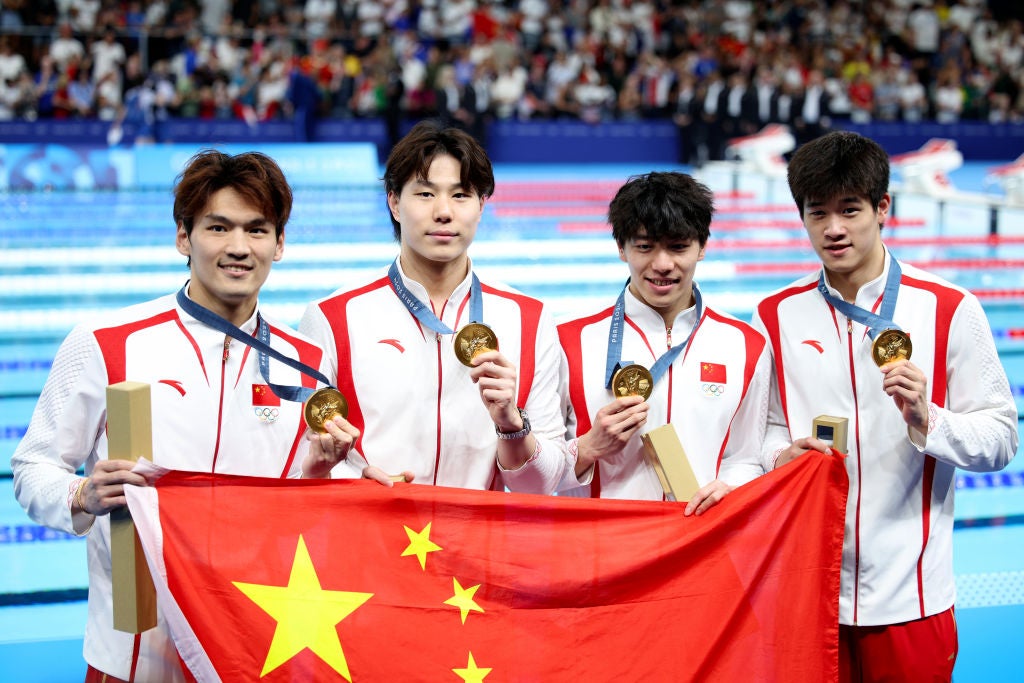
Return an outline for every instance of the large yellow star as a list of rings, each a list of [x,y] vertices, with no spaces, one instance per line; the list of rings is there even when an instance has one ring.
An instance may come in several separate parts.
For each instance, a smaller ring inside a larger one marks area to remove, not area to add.
[[[335,626],[372,597],[373,593],[364,593],[322,590],[304,540],[300,534],[287,587],[233,582],[236,587],[277,621],[275,632],[260,677],[264,676],[283,664],[307,647],[347,680],[351,681],[349,669]]]
[[[426,555],[431,552],[442,550],[442,548],[431,541],[429,537],[432,523],[428,523],[423,530],[418,533],[406,526],[404,528],[410,541],[410,543],[403,552],[401,556],[415,555],[418,559],[422,569],[425,570]]]
[[[466,668],[451,670],[455,673],[467,683],[481,683],[492,670],[491,668],[479,668],[475,662],[474,657],[470,651],[468,658],[468,662]]]
[[[468,614],[470,610],[484,612],[484,611],[473,599],[475,592],[480,588],[480,584],[472,587],[463,589],[457,579],[453,577],[453,581],[455,594],[443,603],[460,608],[462,624],[465,624]]]

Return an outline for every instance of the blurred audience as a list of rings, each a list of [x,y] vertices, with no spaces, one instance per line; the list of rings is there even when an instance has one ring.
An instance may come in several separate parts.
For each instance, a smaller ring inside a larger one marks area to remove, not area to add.
[[[4,3],[0,40],[0,119],[81,118],[144,122],[146,134],[159,139],[159,122],[172,117],[239,118],[252,125],[272,119],[294,119],[298,135],[310,137],[316,117],[382,117],[392,130],[402,118],[441,116],[481,136],[492,119],[673,120],[685,135],[679,158],[694,161],[722,158],[727,138],[751,133],[773,121],[790,125],[801,142],[821,134],[837,119],[951,123],[964,120],[1024,122],[1024,4],[997,0],[584,0],[268,0],[241,2],[222,0],[130,1],[96,0]]]

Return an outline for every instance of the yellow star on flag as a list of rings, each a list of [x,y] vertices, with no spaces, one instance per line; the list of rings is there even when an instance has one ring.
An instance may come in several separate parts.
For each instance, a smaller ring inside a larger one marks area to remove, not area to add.
[[[474,657],[470,651],[468,658],[468,662],[466,668],[451,670],[457,675],[466,683],[481,683],[492,670],[491,668],[479,668],[475,662]]]
[[[418,559],[422,569],[425,570],[426,555],[431,552],[442,550],[442,548],[431,541],[429,537],[432,523],[428,523],[423,530],[418,533],[406,526],[403,527],[410,541],[410,543],[403,552],[401,556],[415,555]]]
[[[372,593],[336,591],[322,589],[304,540],[300,534],[287,587],[233,582],[236,587],[278,622],[260,678],[264,676],[308,648],[347,680],[352,680],[335,626],[372,597]]]
[[[445,601],[444,604],[454,606],[459,608],[461,612],[461,620],[464,625],[470,610],[484,612],[484,610],[472,599],[481,584],[472,587],[463,589],[457,579],[453,577],[454,590],[455,592],[454,596]]]

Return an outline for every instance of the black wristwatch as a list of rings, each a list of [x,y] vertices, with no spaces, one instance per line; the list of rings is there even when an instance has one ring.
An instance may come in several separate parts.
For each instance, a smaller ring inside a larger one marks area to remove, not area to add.
[[[497,425],[495,425],[495,431],[498,438],[504,440],[512,440],[524,438],[526,436],[531,432],[531,426],[526,412],[522,408],[517,408],[521,417],[523,424],[523,428],[518,431],[510,433],[501,432]]]

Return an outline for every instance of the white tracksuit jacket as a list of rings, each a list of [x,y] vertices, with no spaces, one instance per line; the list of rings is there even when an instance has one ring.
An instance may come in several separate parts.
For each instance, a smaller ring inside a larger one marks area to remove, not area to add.
[[[526,411],[542,452],[514,472],[498,468],[495,427],[475,385],[453,351],[453,335],[439,335],[420,323],[395,294],[385,268],[362,286],[342,289],[308,306],[299,329],[323,346],[329,362],[328,377],[337,378],[337,386],[349,403],[349,421],[361,431],[355,452],[334,470],[335,476],[359,477],[366,462],[389,473],[414,472],[416,483],[475,489],[502,488],[531,493],[553,493],[568,464],[561,437],[564,431],[558,408],[559,354],[554,324],[541,302],[482,277],[483,320],[496,334],[500,352],[516,366],[518,375],[518,406]],[[471,278],[468,274],[436,316],[451,329],[456,331],[468,322]],[[430,309],[430,299],[422,285],[406,277],[398,266],[405,288]]]
[[[748,324],[706,306],[700,324],[688,345],[653,388],[645,431],[672,422],[700,486],[718,478],[737,486],[762,474],[761,454],[770,379],[770,360],[764,338]],[[568,369],[562,392],[569,439],[588,433],[595,413],[614,398],[611,390],[605,387],[605,367],[613,307],[592,315],[560,324],[558,330]],[[579,479],[584,489],[565,493],[597,497],[645,500],[663,500],[663,490],[654,469],[644,459],[642,440],[638,432],[617,456],[602,459]],[[685,341],[695,323],[696,307],[681,312],[672,325],[670,337],[660,314],[626,291],[622,359],[650,367],[672,345]],[[724,365],[725,381],[707,381],[707,376],[721,373]]]
[[[113,630],[109,525],[109,516],[94,517],[83,512],[71,517],[69,498],[79,478],[74,473],[82,465],[88,475],[97,461],[107,457],[106,416],[106,386],[127,380],[151,385],[153,460],[158,465],[181,470],[270,477],[300,476],[301,461],[308,450],[301,404],[281,401],[278,407],[254,406],[254,386],[265,384],[258,368],[256,352],[182,312],[171,295],[114,312],[98,322],[76,326],[59,348],[25,436],[12,457],[15,494],[34,522],[69,533],[86,534],[89,576],[88,619],[84,641],[84,659],[99,671],[127,680],[134,665],[136,681],[183,681],[178,658],[161,615],[157,627],[142,634],[137,661],[133,661],[134,635]],[[288,328],[269,320],[272,347],[319,370],[324,356],[319,348]],[[271,383],[315,387],[315,381],[277,361],[270,360]],[[255,314],[241,329],[252,332],[258,322]]]
[[[871,357],[871,342],[865,327],[833,309],[816,288],[819,273],[810,274],[761,301],[752,322],[768,338],[774,369],[765,452],[765,469],[772,469],[778,453],[796,438],[810,435],[815,416],[826,415],[849,418],[847,471],[850,479],[840,591],[840,624],[875,625],[900,623],[943,612],[955,603],[952,557],[953,510],[956,467],[978,472],[999,470],[1011,460],[1017,448],[1017,413],[1006,376],[998,357],[989,325],[978,299],[963,289],[912,266],[904,264],[893,322],[909,334],[913,347],[911,361],[927,375],[931,417],[923,450],[914,445],[900,411],[882,389],[882,374]],[[883,275],[859,289],[855,305],[877,313],[891,260],[887,251]]]

